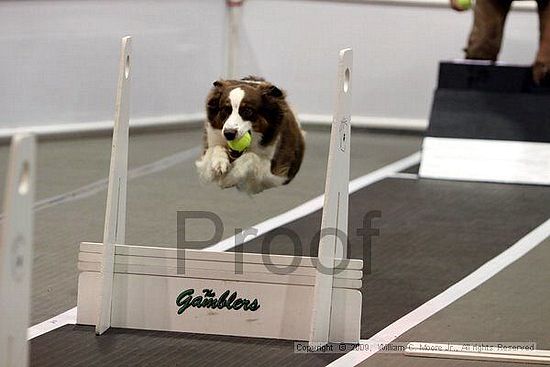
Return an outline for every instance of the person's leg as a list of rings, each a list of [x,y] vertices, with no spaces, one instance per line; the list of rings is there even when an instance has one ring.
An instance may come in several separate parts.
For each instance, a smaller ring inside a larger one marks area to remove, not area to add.
[[[474,9],[474,22],[467,46],[464,51],[467,59],[476,59],[496,61],[501,47],[503,33],[506,17],[510,8],[512,0],[477,0]]]
[[[544,81],[545,83],[550,82],[550,11],[549,0],[537,0],[538,5],[540,26],[539,48],[533,67],[533,78],[536,83],[539,84]]]

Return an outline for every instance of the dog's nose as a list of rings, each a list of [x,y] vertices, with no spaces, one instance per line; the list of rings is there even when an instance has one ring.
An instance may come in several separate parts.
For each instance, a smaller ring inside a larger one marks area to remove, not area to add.
[[[234,140],[237,134],[237,130],[235,129],[225,129],[223,133],[225,137],[228,141]]]

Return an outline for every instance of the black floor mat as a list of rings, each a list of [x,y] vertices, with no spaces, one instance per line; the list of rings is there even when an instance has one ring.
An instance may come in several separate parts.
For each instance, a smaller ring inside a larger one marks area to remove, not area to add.
[[[419,173],[420,165],[421,164],[415,164],[417,165],[413,165],[399,172],[402,173],[406,173],[417,174]]]
[[[550,188],[545,187],[422,180],[387,179],[351,195],[350,203],[349,232],[349,253],[351,258],[364,258],[370,273],[365,275],[363,294],[362,339],[369,337],[438,294],[510,246],[550,216]],[[31,366],[181,366],[185,365],[226,366],[312,366],[325,365],[339,356],[334,354],[293,354],[292,342],[269,340],[113,329],[101,337],[95,337],[91,327],[67,326],[35,339],[31,343]],[[310,244],[319,230],[321,215],[319,210],[284,227],[296,233],[302,242],[300,251],[290,246],[288,238],[276,235],[271,242],[270,251],[279,254],[310,253]],[[365,214],[378,210],[381,216],[373,221],[372,227],[379,228],[380,236],[372,238],[371,257],[367,246],[356,230],[362,228]],[[261,252],[263,237],[244,245],[244,251]]]

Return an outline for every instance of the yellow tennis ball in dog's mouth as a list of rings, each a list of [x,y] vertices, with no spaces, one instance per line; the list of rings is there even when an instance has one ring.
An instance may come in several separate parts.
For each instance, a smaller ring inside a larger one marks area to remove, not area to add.
[[[470,9],[472,6],[472,0],[458,0],[458,4],[461,9],[466,10]]]
[[[245,133],[241,138],[227,142],[229,147],[233,150],[238,152],[242,152],[250,146],[252,139],[250,132]]]

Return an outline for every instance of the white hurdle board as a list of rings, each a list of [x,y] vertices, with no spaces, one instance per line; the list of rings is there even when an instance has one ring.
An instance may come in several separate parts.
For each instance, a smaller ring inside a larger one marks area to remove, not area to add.
[[[128,118],[115,120],[104,243],[81,242],[78,265],[79,271],[77,312],[77,324],[96,325],[96,333],[101,334],[110,327],[186,332],[296,340],[309,340],[318,278],[318,258],[248,253],[217,252],[168,248],[156,246],[133,246],[124,244],[125,201],[128,146]],[[362,260],[350,260],[345,263],[330,262],[331,282],[320,285],[330,287],[329,314],[322,329],[328,330],[328,341],[354,343],[359,342],[362,301]],[[335,180],[327,178],[329,197],[340,191],[340,201],[346,206],[325,205],[323,218],[334,218],[323,224],[329,228],[347,226],[347,187],[349,183],[349,148],[347,153],[328,160],[330,167],[340,167],[347,173],[334,189]],[[330,152],[341,149],[342,131],[332,129]],[[287,268],[285,274],[272,271],[266,263]],[[112,235],[112,228],[118,228],[118,237]],[[329,168],[329,173],[338,174],[337,170]],[[349,128],[345,138],[349,143]],[[122,55],[128,51],[123,46]],[[124,93],[124,88],[119,88],[119,92]]]
[[[32,213],[34,200],[35,180],[35,139],[33,135],[27,134],[13,136],[11,146],[6,189],[4,199],[4,219],[1,224],[0,241],[0,367],[13,367],[28,366],[27,330],[29,326],[31,295],[31,279],[33,251],[33,217]]]
[[[117,245],[115,252],[114,280],[111,325],[116,327],[201,333],[297,340],[308,340],[316,269],[312,258],[302,257],[298,266],[292,267],[293,256],[270,255],[270,262],[280,267],[287,266],[292,272],[287,275],[274,274],[266,268],[261,254],[242,254],[242,273],[236,271],[236,255],[229,252],[212,252],[123,245]],[[362,263],[359,259],[354,261],[337,275],[334,290],[333,316],[331,322],[333,339],[343,342],[357,342],[360,330],[361,293]],[[100,290],[100,268],[103,245],[94,243],[82,243],[79,256],[79,267],[78,324],[93,324],[97,308],[97,301]],[[178,254],[181,261],[185,261],[185,272],[178,271]],[[213,299],[219,305],[212,308]],[[219,307],[222,298],[227,301]],[[193,300],[198,296],[203,297],[198,301]],[[207,295],[203,290],[210,290]]]

